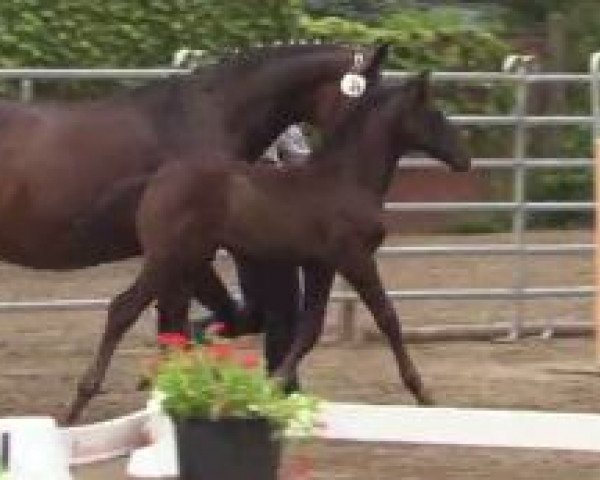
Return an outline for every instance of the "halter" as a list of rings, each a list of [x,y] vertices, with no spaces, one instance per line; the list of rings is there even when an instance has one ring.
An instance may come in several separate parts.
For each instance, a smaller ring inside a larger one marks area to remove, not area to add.
[[[366,90],[367,80],[361,72],[365,62],[365,57],[363,52],[355,51],[353,55],[353,63],[351,69],[342,78],[340,85],[341,92],[348,97],[356,98],[362,96]]]

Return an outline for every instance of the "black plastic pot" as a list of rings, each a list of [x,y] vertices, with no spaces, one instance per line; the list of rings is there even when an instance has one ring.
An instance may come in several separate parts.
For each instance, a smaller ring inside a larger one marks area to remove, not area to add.
[[[263,419],[228,418],[215,421],[204,419],[193,419],[175,420],[176,428],[180,476],[180,480],[276,480],[281,456],[281,445],[279,440],[274,438],[272,425]]]

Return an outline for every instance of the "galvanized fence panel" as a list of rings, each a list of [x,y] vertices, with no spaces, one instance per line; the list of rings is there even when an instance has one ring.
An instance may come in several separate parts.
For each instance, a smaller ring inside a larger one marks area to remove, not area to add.
[[[592,211],[595,206],[594,201],[574,202],[527,202],[525,175],[527,171],[535,169],[559,169],[594,166],[590,158],[527,158],[526,146],[528,127],[543,125],[583,125],[592,128],[600,122],[600,75],[598,71],[599,57],[591,61],[590,73],[535,73],[535,59],[528,56],[512,56],[507,59],[502,72],[434,72],[431,77],[437,82],[472,83],[490,85],[512,85],[515,90],[515,103],[512,113],[505,115],[472,115],[460,114],[450,117],[458,124],[468,126],[513,127],[513,158],[481,158],[473,160],[474,169],[501,169],[513,171],[513,201],[493,202],[387,202],[386,209],[393,212],[437,211],[442,212],[511,212],[513,219],[513,241],[509,244],[485,245],[445,245],[383,246],[378,254],[382,258],[431,255],[503,255],[517,258],[512,288],[425,289],[421,290],[389,290],[389,295],[395,300],[467,299],[472,300],[508,299],[515,300],[514,323],[509,328],[500,330],[513,339],[532,329],[523,324],[522,304],[525,300],[535,298],[587,298],[594,295],[595,287],[587,285],[554,287],[531,287],[527,280],[527,258],[532,255],[572,255],[591,254],[595,245],[584,243],[560,244],[529,244],[524,236],[527,215],[531,212],[572,211]],[[35,80],[149,80],[189,72],[185,69],[171,68],[131,69],[37,69],[0,69],[0,79],[20,82],[22,100],[29,101],[35,96]],[[529,115],[526,110],[530,84],[552,82],[590,85],[592,109],[592,115]],[[93,310],[106,308],[109,299],[73,299],[18,302],[0,302],[0,312],[17,312],[47,310]],[[333,301],[342,302],[341,319],[344,339],[355,338],[354,314],[357,297],[349,291],[335,291],[332,296]],[[399,168],[440,168],[435,162],[420,157],[399,161]],[[385,78],[400,79],[407,77],[407,72],[384,72]],[[498,333],[498,326],[490,326],[489,331]],[[436,329],[443,338],[444,326]],[[456,330],[457,326],[449,326],[447,331]],[[568,330],[564,324],[556,327]]]

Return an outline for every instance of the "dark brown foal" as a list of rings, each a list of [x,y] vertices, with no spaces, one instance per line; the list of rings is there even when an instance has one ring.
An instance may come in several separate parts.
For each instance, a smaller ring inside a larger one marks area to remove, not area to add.
[[[429,101],[427,77],[420,76],[399,87],[379,87],[366,95],[305,167],[283,170],[237,164],[202,165],[189,162],[171,163],[152,178],[142,197],[137,222],[139,239],[144,251],[144,267],[132,287],[115,299],[109,313],[109,324],[102,342],[101,359],[113,349],[121,335],[149,303],[175,291],[190,293],[192,278],[203,278],[202,289],[196,292],[210,308],[227,305],[227,292],[211,265],[218,248],[223,247],[241,258],[251,258],[304,266],[306,278],[306,308],[291,349],[276,374],[288,380],[304,355],[313,347],[322,330],[326,305],[335,272],[339,272],[356,290],[390,344],[404,383],[420,404],[430,404],[431,400],[404,345],[398,318],[377,271],[374,255],[385,234],[381,217],[383,197],[395,169],[397,158],[409,150],[422,150],[450,165],[454,170],[465,171],[471,165],[457,131]],[[91,371],[88,379],[96,381],[95,372]]]
[[[340,90],[340,80],[350,72],[364,75],[370,85],[378,80],[380,67],[387,50],[385,45],[363,47],[348,45],[284,45],[247,50],[189,74],[158,81],[108,99],[65,106],[31,105],[0,102],[0,258],[36,268],[75,269],[141,254],[135,227],[135,216],[141,190],[138,179],[155,173],[162,165],[178,158],[194,162],[211,161],[255,162],[269,144],[290,124],[303,121],[327,130],[352,99]],[[297,275],[293,268],[280,273],[288,280],[274,287],[280,294],[273,303],[266,296],[255,302],[254,278],[267,284],[271,267],[266,263],[246,264],[237,260],[244,283],[245,300],[257,310],[288,312],[296,309]],[[187,329],[188,295],[162,294],[158,303],[161,313],[160,331]],[[108,364],[108,359],[96,360],[78,387],[78,400],[70,409],[66,420],[74,422],[88,399],[94,394]],[[267,331],[268,344],[278,347],[269,351],[269,363],[278,364],[288,347],[294,316],[289,316],[289,329],[282,323],[283,331]],[[115,189],[132,194],[133,202],[126,198],[115,210],[108,209],[98,219],[94,216],[99,202]],[[221,317],[233,321],[242,317],[232,302],[226,302],[216,311]],[[295,290],[283,291],[290,284]],[[284,306],[281,298],[289,298]]]

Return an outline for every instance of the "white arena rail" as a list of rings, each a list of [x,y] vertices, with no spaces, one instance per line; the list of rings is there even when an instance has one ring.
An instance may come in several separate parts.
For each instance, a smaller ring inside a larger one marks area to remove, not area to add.
[[[539,412],[452,408],[423,408],[407,406],[354,404],[333,402],[323,405],[320,421],[323,425],[316,436],[325,439],[359,442],[389,442],[480,447],[547,449],[574,451],[600,452],[600,414]],[[0,430],[14,432],[15,438],[27,432],[27,448],[23,447],[23,440],[13,454],[21,456],[8,461],[9,465],[21,465],[20,469],[10,480],[38,480],[23,469],[22,456],[33,455],[51,437],[62,438],[63,448],[51,450],[55,456],[38,457],[48,462],[51,470],[36,468],[45,472],[43,480],[64,480],[67,468],[111,459],[131,454],[128,470],[128,476],[148,478],[175,476],[177,471],[175,443],[171,422],[152,405],[145,410],[113,420],[85,426],[58,429],[55,435],[48,428],[56,424],[50,419],[38,419],[41,435],[31,433],[36,419],[19,419],[0,420]]]

